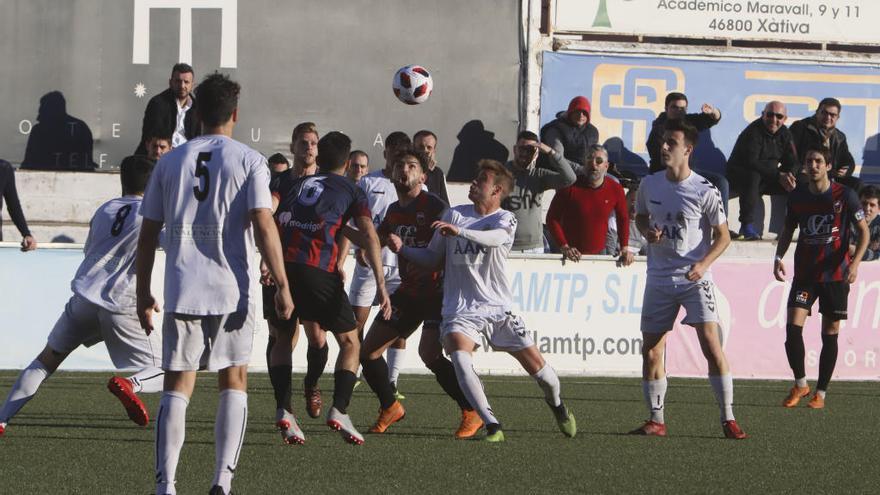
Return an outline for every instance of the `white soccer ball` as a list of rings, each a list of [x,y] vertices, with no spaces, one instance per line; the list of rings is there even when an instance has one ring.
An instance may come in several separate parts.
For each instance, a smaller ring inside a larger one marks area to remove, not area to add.
[[[428,100],[433,89],[433,80],[429,72],[423,67],[416,65],[410,65],[401,68],[395,73],[392,86],[395,96],[401,101],[407,104],[412,105],[423,103]]]

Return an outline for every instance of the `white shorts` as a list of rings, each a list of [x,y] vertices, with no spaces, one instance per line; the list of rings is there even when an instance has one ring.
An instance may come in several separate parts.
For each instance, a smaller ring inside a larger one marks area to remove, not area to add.
[[[697,282],[672,285],[646,285],[642,306],[641,331],[647,333],[663,333],[672,329],[681,305],[686,309],[686,316],[680,323],[690,325],[709,322],[720,322],[714,283],[708,279]]]
[[[247,365],[250,360],[256,324],[256,308],[252,306],[249,311],[242,311],[225,315],[214,315],[206,316],[165,313],[163,328],[163,345],[162,369],[168,371],[196,371],[202,369],[216,371],[235,366]]]
[[[118,369],[140,369],[159,366],[158,356],[162,345],[159,331],[147,336],[134,312],[130,314],[113,313],[76,294],[66,303],[65,310],[54,326],[48,337],[48,345],[52,350],[63,353],[69,353],[81,345],[90,347],[99,342],[104,341],[114,366]]]
[[[349,301],[352,306],[367,307],[378,305],[377,294],[375,279],[371,268],[356,263],[354,272],[349,290]],[[391,294],[400,286],[400,280],[398,267],[394,266],[383,266],[387,293]]]
[[[452,333],[460,333],[466,336],[476,343],[478,348],[484,340],[493,349],[502,351],[515,352],[533,346],[534,342],[527,332],[523,321],[520,317],[509,312],[484,316],[473,315],[444,317],[441,326],[441,339]]]

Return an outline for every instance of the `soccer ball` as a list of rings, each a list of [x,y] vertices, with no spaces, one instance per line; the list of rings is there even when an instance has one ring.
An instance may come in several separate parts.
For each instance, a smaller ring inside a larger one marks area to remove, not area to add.
[[[392,86],[394,94],[398,99],[407,104],[412,105],[423,103],[427,101],[433,89],[433,81],[429,72],[423,67],[416,65],[410,65],[401,68],[395,73]]]

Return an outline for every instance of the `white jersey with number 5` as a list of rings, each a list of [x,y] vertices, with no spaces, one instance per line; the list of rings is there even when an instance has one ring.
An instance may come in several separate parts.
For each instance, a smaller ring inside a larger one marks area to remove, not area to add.
[[[705,257],[712,242],[712,227],[723,224],[727,221],[719,192],[707,179],[692,171],[690,176],[680,182],[667,180],[665,171],[655,173],[642,179],[637,196],[637,214],[649,215],[651,227],[661,229],[662,236],[659,242],[648,244],[647,283],[665,285],[688,283],[686,276],[692,265]],[[711,280],[711,273],[708,269],[703,276],[703,280]]]
[[[221,135],[208,135],[194,138],[163,156],[155,167],[145,194],[142,211],[145,218],[165,223],[166,266],[165,271],[164,307],[167,312],[195,315],[222,315],[249,308],[251,301],[251,271],[255,250],[250,220],[250,210],[272,208],[269,184],[270,175],[264,156],[240,142]]]
[[[476,213],[473,205],[460,205],[447,210],[442,220],[464,229],[479,231],[502,230],[507,236],[501,245],[494,247],[488,247],[460,236],[443,237],[436,232],[427,248],[434,251],[445,250],[444,293],[442,313],[444,317],[459,315],[476,315],[483,316],[511,311],[512,299],[509,282],[506,276],[505,261],[512,247],[516,226],[515,216],[510,211],[499,209],[492,213],[484,216]]]
[[[113,313],[131,313],[136,305],[134,260],[142,219],[140,212],[142,197],[134,195],[130,195],[108,201],[98,208],[90,222],[90,228],[84,248],[85,257],[71,283],[72,292]]]

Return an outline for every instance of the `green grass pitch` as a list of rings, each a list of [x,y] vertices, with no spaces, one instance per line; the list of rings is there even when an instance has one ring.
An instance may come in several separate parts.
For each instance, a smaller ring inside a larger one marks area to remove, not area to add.
[[[571,493],[877,493],[880,480],[880,448],[877,413],[880,400],[877,383],[833,382],[825,410],[785,409],[779,405],[789,386],[788,382],[736,381],[736,416],[750,438],[743,441],[723,440],[713,396],[707,380],[671,379],[667,398],[666,419],[670,436],[664,439],[627,436],[646,416],[639,379],[563,378],[563,397],[578,419],[579,433],[575,439],[563,438],[532,379],[511,377],[483,377],[488,395],[505,428],[507,441],[502,444],[454,440],[452,434],[459,418],[456,408],[429,375],[403,375],[400,383],[408,416],[383,435],[367,435],[365,446],[347,446],[337,434],[304,414],[302,398],[295,394],[295,407],[308,439],[305,446],[284,446],[273,428],[274,402],[267,375],[255,373],[250,376],[248,429],[233,487],[237,494],[309,493]],[[154,424],[142,429],[130,423],[116,399],[103,387],[110,373],[58,372],[12,422],[0,442],[0,493],[148,494],[153,492]],[[202,374],[188,412],[187,435],[178,471],[178,493],[207,493],[213,473],[213,425],[216,403],[215,374]],[[349,412],[363,433],[376,417],[377,402],[365,384],[357,389]],[[17,373],[3,370],[0,374],[0,396],[5,397]],[[332,399],[332,375],[323,376],[325,403]],[[155,414],[159,395],[143,395],[151,413]]]

